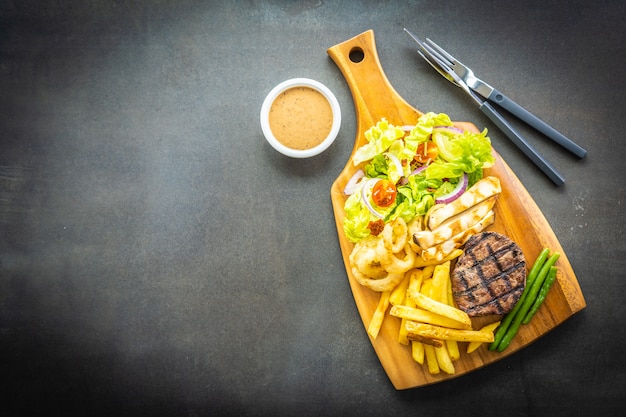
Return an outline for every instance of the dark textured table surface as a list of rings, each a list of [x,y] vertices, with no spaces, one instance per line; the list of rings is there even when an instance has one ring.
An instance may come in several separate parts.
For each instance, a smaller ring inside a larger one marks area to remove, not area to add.
[[[408,1],[128,1],[0,2],[0,379],[3,383],[0,415],[203,415],[281,416],[482,415],[534,416],[615,415],[621,408],[626,379],[624,301],[626,270],[624,159],[626,9],[622,1]],[[360,320],[345,274],[330,201],[330,187],[351,154],[357,126],[349,88],[326,49],[373,28],[381,63],[392,85],[407,101],[422,111],[435,111],[488,128],[495,147],[514,170],[548,219],[573,265],[588,306],[528,348],[490,366],[448,382],[396,392],[382,369]],[[472,101],[419,60],[403,27],[438,41],[495,86],[589,150],[586,160],[579,160],[522,125],[515,124],[568,180],[558,189],[477,110]],[[325,83],[338,97],[344,116],[337,142],[322,155],[305,161],[279,156],[265,141],[258,120],[263,97],[278,83],[292,77],[309,77]]]

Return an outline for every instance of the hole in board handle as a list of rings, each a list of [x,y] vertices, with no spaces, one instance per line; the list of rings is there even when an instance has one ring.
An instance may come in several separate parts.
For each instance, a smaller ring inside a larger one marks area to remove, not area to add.
[[[354,63],[360,63],[364,58],[364,52],[362,48],[358,47],[355,47],[349,51],[349,59]]]

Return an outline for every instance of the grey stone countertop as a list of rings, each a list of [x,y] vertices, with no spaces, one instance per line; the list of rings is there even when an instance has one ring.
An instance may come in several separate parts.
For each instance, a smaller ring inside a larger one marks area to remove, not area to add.
[[[411,415],[526,416],[618,415],[626,382],[624,299],[626,271],[624,159],[626,6],[620,1],[329,1],[86,1],[40,2],[28,0],[0,3],[0,376],[2,387],[1,416],[42,415],[120,416],[124,415],[359,416]],[[528,347],[492,365],[444,383],[398,391],[390,383],[365,332],[347,281],[331,205],[330,189],[352,152],[356,129],[356,114],[349,87],[326,49],[372,28],[381,62],[388,79],[400,95],[419,110],[441,112],[488,129],[494,146],[515,172],[543,212],[572,263],[588,306]],[[556,187],[479,111],[473,102],[419,59],[403,27],[442,44],[492,84],[590,151],[581,161],[522,124],[513,123],[568,180],[564,187]],[[344,117],[337,141],[320,156],[303,160],[284,157],[267,145],[260,128],[259,113],[265,95],[278,83],[293,77],[308,77],[326,84],[338,98]]]

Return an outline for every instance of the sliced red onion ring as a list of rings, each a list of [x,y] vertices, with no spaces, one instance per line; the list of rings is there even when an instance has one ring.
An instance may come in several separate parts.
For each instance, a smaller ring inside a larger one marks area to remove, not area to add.
[[[414,175],[418,174],[423,171],[427,168],[427,165],[422,165],[424,166],[421,166],[412,171],[410,175]]]
[[[364,171],[362,169],[358,169],[353,175],[348,182],[344,188],[343,193],[347,196],[351,195],[356,191],[358,187],[365,175]]]
[[[372,214],[378,218],[383,219],[384,215],[376,211],[372,206],[369,200],[369,195],[372,188],[379,180],[378,178],[372,178],[367,180],[367,181],[362,188],[361,193],[362,191],[362,199],[365,205]]]
[[[467,174],[464,173],[463,176],[456,186],[451,192],[436,199],[435,202],[437,204],[446,204],[452,202],[458,198],[466,191],[468,183],[468,179]]]

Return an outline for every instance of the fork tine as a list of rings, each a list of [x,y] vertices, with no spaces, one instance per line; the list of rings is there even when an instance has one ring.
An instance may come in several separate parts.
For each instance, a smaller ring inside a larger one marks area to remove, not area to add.
[[[446,71],[437,63],[432,61],[430,57],[426,56],[422,50],[417,50],[418,54],[434,69],[438,72],[444,77],[456,85],[458,85],[451,75]]]
[[[425,43],[421,45],[423,49],[427,51],[430,55],[431,56],[435,58],[438,64],[447,70],[453,71],[450,67],[451,67],[451,63],[449,61],[446,57],[441,55],[438,51],[434,49],[429,45]]]
[[[448,61],[449,65],[452,66],[458,61],[444,49],[436,43],[429,38],[426,38],[426,43],[428,43],[428,46],[437,51],[439,55],[440,55],[445,58],[446,61]]]
[[[408,30],[409,29],[403,28],[416,42],[419,45],[420,49],[418,52],[430,65],[438,71],[445,70],[446,72],[450,69],[445,65],[440,65],[447,61],[444,57],[440,56],[436,51],[415,35]]]

